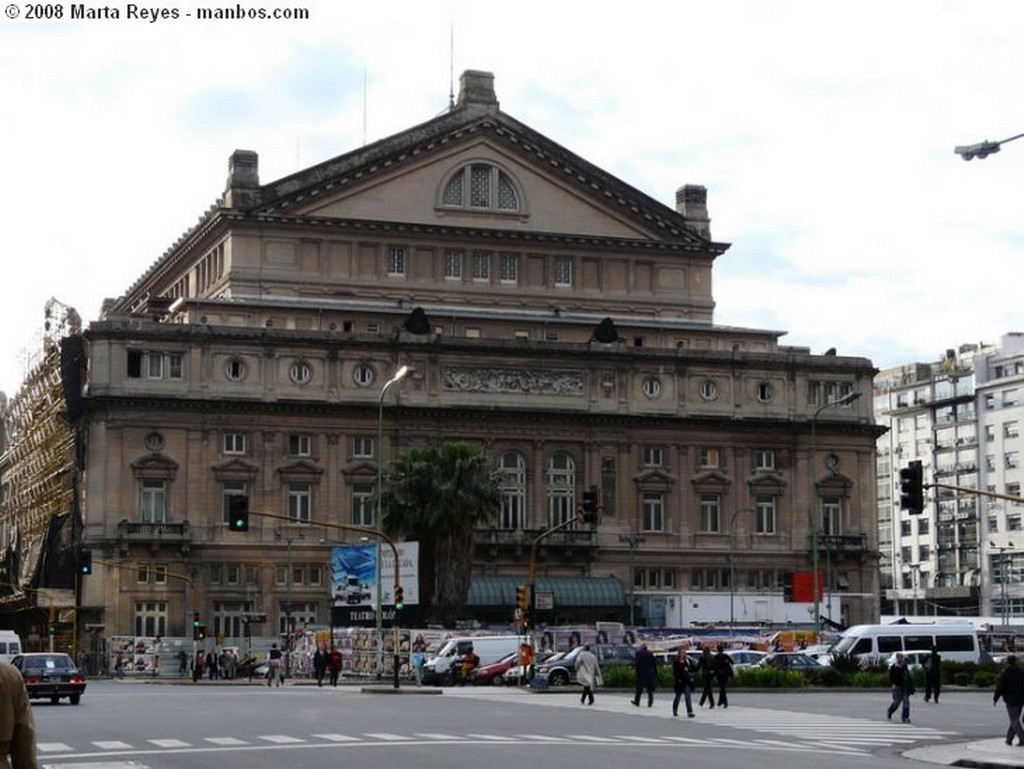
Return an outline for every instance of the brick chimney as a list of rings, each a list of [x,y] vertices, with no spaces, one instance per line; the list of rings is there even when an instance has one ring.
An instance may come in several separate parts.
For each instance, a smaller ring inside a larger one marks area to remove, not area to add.
[[[691,230],[707,240],[711,240],[710,223],[707,207],[707,191],[705,186],[688,184],[676,190],[676,209],[687,221],[687,225]]]
[[[458,109],[473,108],[482,112],[496,112],[499,105],[494,89],[494,74],[489,72],[472,70],[465,70],[460,77],[460,89],[456,107]]]

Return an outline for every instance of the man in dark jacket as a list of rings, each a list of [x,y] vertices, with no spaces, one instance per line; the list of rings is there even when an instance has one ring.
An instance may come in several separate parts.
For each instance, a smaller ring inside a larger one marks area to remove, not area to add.
[[[893,713],[902,706],[902,723],[910,723],[910,712],[909,697],[914,693],[914,689],[910,672],[902,652],[898,652],[894,662],[889,669],[889,679],[891,687],[892,700],[887,710],[887,717],[891,720]]]
[[[1006,662],[1006,667],[1000,675],[997,681],[993,697],[993,705],[997,703],[1001,696],[1004,701],[1009,722],[1005,738],[1006,744],[1011,745],[1015,734],[1019,745],[1024,745],[1024,727],[1021,722],[1022,707],[1024,707],[1024,670],[1019,666],[1016,655],[1008,655]]]
[[[707,700],[709,707],[713,709],[715,705],[715,699],[713,690],[714,674],[714,669],[713,658],[708,647],[703,647],[698,665],[698,669],[700,676],[702,687],[702,693],[699,704],[702,708]]]
[[[648,697],[648,707],[652,707],[657,677],[657,660],[644,643],[637,652],[634,660],[635,680],[635,695],[632,701],[633,705],[639,707],[641,695],[646,690]]]
[[[924,701],[928,703],[933,696],[934,702],[938,705],[941,686],[941,656],[938,651],[936,646],[932,645],[929,656],[924,661],[924,672],[925,686]]]
[[[715,679],[718,685],[719,692],[717,705],[721,707],[728,708],[727,688],[729,681],[734,675],[731,658],[726,654],[722,645],[719,645],[713,660],[713,664]]]

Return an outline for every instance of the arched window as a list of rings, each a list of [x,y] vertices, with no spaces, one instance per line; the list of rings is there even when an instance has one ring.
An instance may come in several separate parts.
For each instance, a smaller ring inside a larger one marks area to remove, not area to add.
[[[503,477],[500,484],[501,502],[501,508],[499,520],[499,528],[509,530],[519,530],[525,527],[526,521],[526,464],[522,455],[514,451],[510,451],[502,455],[500,462],[500,471]]]
[[[518,186],[507,172],[491,164],[478,162],[467,164],[458,169],[449,177],[444,185],[440,202],[442,207],[457,208],[478,211],[493,211],[505,213],[521,213],[525,209],[523,198]]]
[[[557,452],[549,460],[547,472],[547,485],[548,521],[549,527],[559,525],[575,516],[575,465],[571,457],[566,452]]]

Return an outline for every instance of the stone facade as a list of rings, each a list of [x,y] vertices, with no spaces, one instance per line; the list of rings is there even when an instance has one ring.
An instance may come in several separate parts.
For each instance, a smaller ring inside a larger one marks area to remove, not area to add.
[[[878,557],[875,505],[875,438],[870,397],[837,407],[840,396],[870,391],[874,368],[865,358],[823,355],[779,344],[780,331],[715,326],[711,266],[729,247],[711,239],[706,190],[694,184],[680,188],[675,209],[660,204],[500,111],[489,73],[466,72],[456,108],[410,130],[263,186],[255,152],[234,152],[223,197],[84,333],[89,350],[82,540],[102,560],[140,567],[101,566],[82,584],[85,619],[104,624],[108,633],[184,635],[194,608],[214,631],[236,636],[243,613],[267,613],[267,633],[283,630],[287,620],[326,624],[330,608],[326,544],[359,539],[321,526],[256,518],[246,534],[226,530],[227,497],[245,494],[252,510],[342,524],[374,525],[372,502],[378,459],[441,440],[482,442],[507,475],[506,506],[496,527],[478,532],[471,557],[475,576],[524,576],[534,535],[574,514],[585,490],[598,490],[605,505],[597,526],[578,524],[540,549],[539,575],[617,577],[648,622],[658,607],[698,594],[781,601],[786,573],[812,568],[811,530],[827,535],[828,579],[844,621],[869,621],[878,614]],[[403,363],[414,373],[382,395],[382,386]]]

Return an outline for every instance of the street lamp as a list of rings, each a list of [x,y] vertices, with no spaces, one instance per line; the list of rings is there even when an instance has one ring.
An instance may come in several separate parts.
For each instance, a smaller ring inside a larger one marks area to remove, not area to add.
[[[1015,549],[1013,542],[1007,542],[1006,546],[998,546],[990,540],[989,544],[991,548],[998,550],[999,554],[1001,593],[1001,625],[1008,625],[1007,599],[1006,594],[1007,575],[1006,564],[1006,551]]]
[[[811,424],[810,465],[809,471],[810,489],[810,506],[812,549],[813,591],[814,604],[813,609],[814,631],[816,639],[820,633],[820,596],[819,557],[820,511],[818,507],[818,485],[816,463],[816,427],[818,418],[823,411],[832,407],[849,405],[858,399],[862,393],[854,389],[837,398],[829,401],[817,408],[812,417]]]
[[[734,607],[735,585],[735,550],[736,528],[736,521],[739,515],[744,512],[756,515],[756,510],[752,508],[736,510],[731,517],[730,522],[729,578],[730,598],[730,630],[733,630],[735,622]]]
[[[406,377],[411,370],[409,366],[403,364],[381,388],[379,399],[377,445],[377,475],[376,480],[377,492],[376,497],[375,524],[378,528],[382,528],[383,455],[383,408],[385,396],[389,388]],[[376,550],[376,598],[375,627],[378,653],[377,668],[377,678],[381,679],[383,672],[382,599],[382,586],[381,573],[382,565],[380,540],[378,539]],[[397,656],[398,650],[396,646],[395,652]]]
[[[630,627],[635,626],[635,586],[636,582],[635,571],[635,552],[638,545],[645,542],[645,538],[640,533],[634,533],[626,535],[619,535],[619,541],[628,545],[629,549],[629,621]]]
[[[1002,144],[1024,137],[1024,133],[994,142],[989,140],[970,145],[962,145],[954,147],[954,152],[964,160],[969,161],[976,157],[980,159],[984,159],[989,155],[999,152]]]

